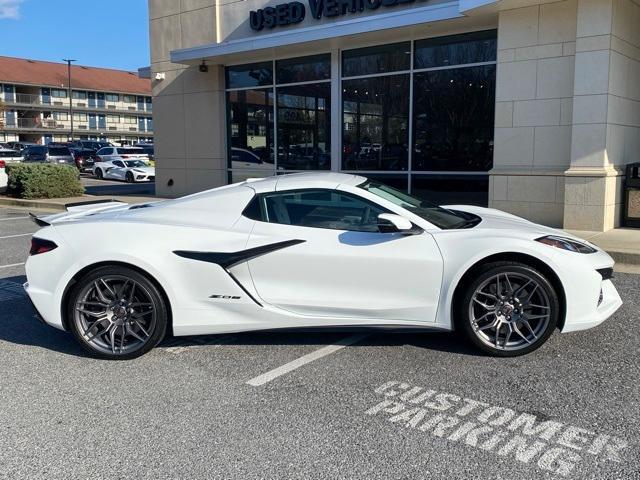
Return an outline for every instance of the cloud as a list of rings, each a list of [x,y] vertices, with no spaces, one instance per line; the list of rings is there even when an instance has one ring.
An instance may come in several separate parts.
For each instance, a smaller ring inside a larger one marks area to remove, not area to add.
[[[20,19],[20,5],[24,0],[0,0],[0,19]]]

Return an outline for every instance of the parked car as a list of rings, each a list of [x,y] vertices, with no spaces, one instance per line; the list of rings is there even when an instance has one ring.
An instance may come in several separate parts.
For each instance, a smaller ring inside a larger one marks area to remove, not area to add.
[[[113,146],[111,143],[103,141],[87,140],[77,140],[73,142],[73,147],[76,148],[86,150],[93,150],[97,152],[100,148],[106,147]]]
[[[17,151],[10,149],[4,148],[0,148],[0,159],[7,163],[17,163],[22,161],[23,157]]]
[[[97,151],[96,158],[96,162],[119,160],[138,159],[144,161],[148,161],[149,157],[142,148],[136,147],[104,147]]]
[[[26,268],[25,290],[45,323],[69,332],[93,355],[110,359],[128,359],[142,355],[161,342],[169,328],[175,336],[289,328],[365,327],[455,331],[484,352],[501,358],[528,354],[544,344],[557,328],[563,333],[593,328],[607,320],[623,303],[612,281],[614,260],[603,250],[576,237],[494,209],[461,205],[440,207],[364,177],[334,172],[282,175],[224,187],[173,200],[147,204],[145,209],[117,202],[68,207],[68,211],[36,220],[43,228],[34,234]],[[603,328],[590,332],[593,344],[605,345],[608,329]],[[550,348],[560,356],[568,342],[558,340]],[[492,363],[507,370],[512,363]]]
[[[33,145],[26,148],[23,152],[24,162],[43,162],[75,165],[74,159],[69,148],[64,146],[49,146]]]
[[[12,142],[7,142],[7,145],[10,149],[18,151],[21,154],[23,154],[24,150],[29,147],[32,146],[39,146],[39,145],[31,142],[11,141]]]
[[[148,161],[151,166],[155,166],[154,155],[154,144],[152,143],[139,143],[134,146],[140,148],[142,148],[147,155],[148,157]]]
[[[6,173],[5,168],[6,165],[4,160],[0,158],[0,193],[2,193],[6,192],[7,187],[8,183],[8,177]]]
[[[96,155],[96,151],[91,149],[80,149],[82,148],[70,148],[72,154],[74,158],[75,164],[80,172],[84,172],[93,173],[93,168],[95,164]]]
[[[150,166],[147,162],[141,159],[115,159],[113,160],[96,162],[94,166],[94,175],[99,178],[119,180],[123,180],[129,183],[148,181],[155,181],[155,168]]]

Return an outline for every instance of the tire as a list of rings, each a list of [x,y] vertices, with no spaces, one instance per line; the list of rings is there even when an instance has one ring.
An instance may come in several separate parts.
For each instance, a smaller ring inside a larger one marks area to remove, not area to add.
[[[134,183],[134,177],[132,173],[127,171],[125,179],[127,183]]]
[[[75,338],[85,350],[95,357],[112,360],[127,360],[141,356],[156,346],[165,337],[168,321],[168,306],[161,292],[150,278],[133,269],[122,266],[103,266],[95,269],[82,276],[72,287],[65,307],[67,324]]]
[[[495,262],[480,266],[464,284],[462,294],[454,296],[454,316],[456,330],[462,333],[471,344],[488,354],[501,357],[514,357],[529,353],[540,347],[552,334],[558,322],[560,311],[560,303],[558,295],[551,283],[543,274],[531,266],[517,262]]]
[[[95,176],[99,179],[103,179],[103,173],[101,169],[96,169],[95,174]]]

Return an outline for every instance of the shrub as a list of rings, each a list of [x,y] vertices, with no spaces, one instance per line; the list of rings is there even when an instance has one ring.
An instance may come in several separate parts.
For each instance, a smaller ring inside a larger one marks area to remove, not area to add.
[[[80,182],[78,171],[75,167],[66,165],[26,163],[7,164],[8,184],[7,192],[11,195],[21,198],[29,199],[67,197],[80,196],[85,192]]]

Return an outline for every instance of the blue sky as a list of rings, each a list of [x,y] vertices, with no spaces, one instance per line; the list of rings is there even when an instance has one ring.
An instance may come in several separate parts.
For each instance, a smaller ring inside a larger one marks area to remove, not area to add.
[[[149,52],[147,0],[0,0],[0,55],[59,62],[63,58],[72,58],[77,60],[76,64],[132,70],[149,65]]]

